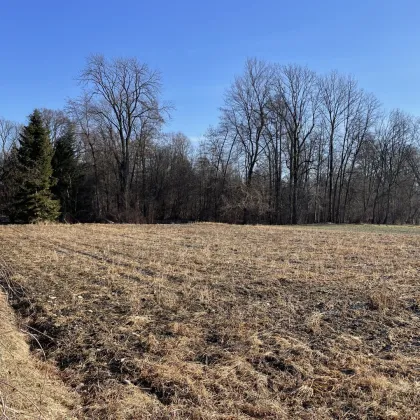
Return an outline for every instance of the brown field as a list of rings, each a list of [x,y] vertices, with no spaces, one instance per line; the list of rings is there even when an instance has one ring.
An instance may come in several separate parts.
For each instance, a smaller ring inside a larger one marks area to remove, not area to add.
[[[249,227],[212,224],[150,226],[116,225],[72,225],[5,226],[0,228],[2,284],[7,291],[35,355],[31,355],[40,372],[47,371],[42,386],[31,380],[25,381],[0,369],[0,418],[19,418],[15,394],[26,395],[36,409],[36,418],[151,419],[419,419],[420,394],[420,228],[342,227]],[[0,330],[0,364],[5,353],[5,335]],[[64,385],[50,386],[60,377]]]

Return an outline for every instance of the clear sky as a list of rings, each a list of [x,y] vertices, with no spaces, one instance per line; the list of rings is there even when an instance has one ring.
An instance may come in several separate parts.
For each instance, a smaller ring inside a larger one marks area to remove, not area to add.
[[[210,124],[217,124],[218,108],[223,104],[223,93],[236,75],[241,73],[246,57],[254,57],[280,63],[299,63],[319,72],[334,70],[354,75],[363,88],[376,94],[387,109],[395,107],[420,115],[420,0],[414,0],[317,0],[284,1],[276,0],[161,0],[127,0],[121,1],[99,0],[2,0],[0,10],[0,116],[22,122],[35,107],[62,108],[67,98],[77,96],[80,91],[76,78],[84,66],[86,58],[90,53],[101,53],[108,57],[134,56],[162,73],[164,87],[163,96],[177,107],[166,130],[183,132],[194,139],[200,137]]]

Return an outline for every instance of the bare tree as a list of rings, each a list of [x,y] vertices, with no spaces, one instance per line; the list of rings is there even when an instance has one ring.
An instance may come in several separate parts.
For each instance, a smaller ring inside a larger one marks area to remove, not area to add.
[[[285,122],[285,118],[286,112],[282,97],[278,95],[272,95],[270,99],[268,119],[264,132],[264,136],[266,145],[265,150],[265,154],[267,159],[269,186],[269,201],[268,206],[270,210],[270,222],[279,223],[283,222],[282,212],[281,210],[283,175],[283,157],[286,147],[286,140],[287,132]]]
[[[227,199],[227,188],[229,181],[229,173],[234,156],[234,150],[236,142],[235,134],[231,137],[228,127],[222,125],[216,128],[209,128],[200,147],[201,147],[198,160],[199,164],[198,167],[206,181],[203,187],[204,201],[201,206],[200,215],[209,214],[210,218],[214,220],[219,220],[221,213],[222,203]]]
[[[66,109],[67,113],[75,124],[84,162],[91,160],[93,168],[94,188],[94,193],[93,206],[96,216],[100,218],[102,215],[102,209],[100,203],[100,192],[101,178],[99,175],[99,160],[98,156],[99,152],[98,147],[99,135],[97,131],[97,124],[95,120],[95,116],[91,108],[91,96],[87,93],[75,100],[69,100]]]
[[[251,59],[246,62],[244,74],[236,78],[233,84],[226,94],[225,99],[225,105],[222,111],[222,116],[223,124],[231,135],[237,146],[243,159],[243,163],[245,183],[247,188],[251,188],[253,175],[259,159],[265,148],[265,143],[263,133],[268,121],[268,115],[269,111],[268,106],[270,99],[270,86],[272,70],[270,66],[261,61],[255,59]],[[244,223],[247,223],[248,217],[248,209],[245,205],[244,212]]]
[[[327,221],[332,223],[334,212],[334,197],[333,199],[335,143],[339,141],[337,137],[345,138],[347,133],[339,130],[343,123],[351,118],[350,112],[353,102],[357,100],[356,93],[356,84],[354,80],[350,78],[347,79],[336,72],[333,72],[328,75],[320,78],[320,97],[322,106],[320,108],[324,121],[328,138],[328,215]]]
[[[374,206],[373,216],[377,222],[386,224],[389,220],[391,202],[396,192],[395,189],[401,181],[401,176],[405,163],[409,161],[410,148],[414,126],[412,117],[398,110],[391,112],[390,116],[378,127],[377,138],[378,155],[380,162],[380,177],[378,180],[378,185],[375,203],[382,204],[381,216],[375,214],[376,206]]]
[[[298,221],[298,197],[300,184],[306,171],[311,157],[305,154],[305,148],[310,137],[313,133],[316,126],[319,109],[319,92],[316,74],[307,68],[293,65],[278,67],[275,83],[275,94],[277,101],[284,106],[284,123],[288,139],[289,190],[290,216],[290,222],[295,225]]]
[[[0,148],[1,146],[0,153],[0,161],[5,158],[6,155],[9,151],[12,146],[16,143],[19,131],[19,125],[9,120],[0,117]]]
[[[40,110],[44,123],[48,129],[51,141],[54,145],[56,143],[57,139],[64,135],[67,129],[69,123],[69,119],[64,110],[53,110],[44,108]]]
[[[133,150],[132,142],[149,132],[151,127],[159,127],[164,121],[163,115],[168,109],[159,103],[159,98],[161,86],[160,75],[155,71],[150,70],[148,66],[133,58],[108,61],[101,54],[89,57],[85,70],[81,74],[80,79],[90,97],[90,112],[96,116],[107,129],[110,140],[114,148],[114,155],[118,168],[119,190],[119,205],[121,210],[127,211],[129,207],[129,191],[130,175],[132,171],[132,166],[138,163],[132,159]]]
[[[345,222],[350,196],[350,189],[352,184],[355,168],[362,145],[371,139],[371,132],[377,120],[377,112],[379,104],[376,98],[372,95],[359,90],[359,92],[356,90],[353,94],[354,98],[348,95],[348,106],[345,113],[343,136],[339,144],[339,149],[340,153],[339,157],[334,186],[335,218],[335,222]],[[349,94],[353,93],[350,89]]]

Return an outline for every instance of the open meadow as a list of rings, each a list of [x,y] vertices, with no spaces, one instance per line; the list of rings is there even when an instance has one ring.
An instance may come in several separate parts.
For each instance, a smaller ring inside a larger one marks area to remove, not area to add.
[[[0,281],[17,315],[16,320],[0,300],[10,322],[0,326],[0,418],[158,419],[419,419],[420,395],[420,227],[336,226],[280,227],[258,226],[238,226],[204,223],[179,225],[39,225],[0,227]],[[19,348],[24,347],[22,330],[33,353],[18,351],[11,341],[19,339]],[[29,379],[28,372],[39,373],[38,379]]]

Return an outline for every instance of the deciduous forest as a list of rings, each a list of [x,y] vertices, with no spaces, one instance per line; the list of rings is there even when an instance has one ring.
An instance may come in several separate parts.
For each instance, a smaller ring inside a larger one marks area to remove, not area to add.
[[[172,104],[162,94],[162,77],[158,72],[134,58],[110,59],[96,55],[89,58],[79,76],[80,97],[68,100],[64,109],[44,109],[39,97],[39,107],[25,121],[15,122],[0,118],[0,217],[3,222],[30,223],[42,220],[58,220],[73,222],[155,223],[160,222],[205,221],[252,224],[344,223],[415,224],[420,223],[420,119],[399,109],[385,110],[377,98],[359,85],[355,78],[333,71],[328,74],[318,74],[306,67],[278,64],[249,59],[224,95],[218,125],[209,128],[200,143],[192,142],[182,133],[169,133],[164,128],[177,101]]]

